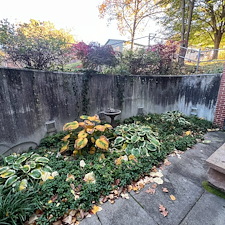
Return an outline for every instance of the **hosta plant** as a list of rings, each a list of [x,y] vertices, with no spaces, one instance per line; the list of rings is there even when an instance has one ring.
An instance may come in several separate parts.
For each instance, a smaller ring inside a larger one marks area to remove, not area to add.
[[[48,161],[49,161],[48,158],[40,156],[41,155],[31,152],[28,153],[18,154],[15,153],[4,158],[5,165],[1,167],[0,168],[0,184],[4,185],[4,188],[12,187],[14,191],[21,191],[27,189],[28,183],[32,184],[33,180],[46,179],[46,175],[50,175],[51,171],[52,172],[51,168],[47,165]],[[47,177],[51,179],[51,176]]]
[[[155,133],[150,126],[139,125],[134,123],[132,124],[128,124],[117,126],[115,129],[115,133],[117,136],[112,145],[114,150],[115,149],[116,149],[120,151],[125,151],[126,153],[127,154],[137,156],[144,155],[149,156],[149,153],[152,152],[159,151],[160,149],[160,143],[158,139],[158,135],[156,131]]]
[[[190,121],[189,123],[183,116],[182,113],[181,113],[177,111],[171,111],[173,112],[169,112],[162,114],[162,121],[171,123],[175,124],[173,123],[178,123],[180,125],[190,125]]]
[[[72,151],[74,155],[81,154],[85,152],[89,152],[90,154],[94,154],[98,149],[103,150],[108,150],[109,146],[109,141],[105,135],[102,134],[106,134],[109,129],[112,129],[112,126],[108,124],[100,125],[101,120],[100,122],[98,115],[90,116],[83,115],[80,118],[85,121],[81,122],[75,121],[68,123],[65,124],[63,128],[64,131],[69,131],[69,135],[68,133],[63,139],[64,143],[60,151],[60,153],[70,152]]]

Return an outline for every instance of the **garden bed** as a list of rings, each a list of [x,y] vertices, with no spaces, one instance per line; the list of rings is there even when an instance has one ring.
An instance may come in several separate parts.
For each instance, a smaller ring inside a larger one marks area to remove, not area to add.
[[[77,224],[85,217],[95,213],[100,209],[99,204],[108,201],[114,203],[115,199],[121,197],[126,198],[128,192],[132,190],[137,191],[144,187],[145,183],[151,182],[160,183],[160,176],[155,179],[149,173],[153,171],[157,172],[156,166],[161,166],[167,155],[184,150],[203,140],[203,134],[215,128],[211,122],[193,116],[187,117],[178,112],[171,112],[160,115],[152,114],[144,116],[138,116],[127,119],[120,125],[113,129],[99,120],[97,116],[90,117],[82,116],[83,122],[75,121],[64,126],[64,131],[43,139],[38,148],[21,155],[15,154],[5,158],[0,169],[0,224],[22,224],[30,219],[30,224]]]

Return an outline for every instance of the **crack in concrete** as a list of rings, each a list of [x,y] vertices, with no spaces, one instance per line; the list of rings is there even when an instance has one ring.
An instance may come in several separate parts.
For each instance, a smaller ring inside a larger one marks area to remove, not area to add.
[[[198,198],[190,209],[183,218],[180,222],[179,225],[181,224],[188,215],[192,210],[194,207],[198,202],[201,198],[205,192],[204,189],[203,191],[199,198]]]
[[[98,219],[98,221],[99,221],[101,225],[103,225],[97,213],[96,214],[96,215]]]
[[[143,208],[143,209],[152,219],[157,225],[161,225],[157,223],[154,219],[154,218],[151,217],[148,211],[145,210],[145,209],[137,199],[130,193],[129,194],[140,207]]]

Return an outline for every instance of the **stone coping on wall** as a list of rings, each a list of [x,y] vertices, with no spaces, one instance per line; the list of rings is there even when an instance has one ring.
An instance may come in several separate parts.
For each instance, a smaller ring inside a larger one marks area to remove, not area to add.
[[[121,76],[138,77],[136,76],[145,77],[179,77],[189,77],[193,76],[196,77],[205,76],[209,76],[222,75],[222,73],[210,74],[194,74],[176,75],[171,75],[173,74],[167,75],[142,75],[128,74],[124,75],[118,74],[107,74],[93,73],[89,73],[92,75],[98,75],[115,76]],[[0,69],[14,70],[21,71],[30,71],[35,72],[48,73],[65,74],[72,75],[76,74],[83,75],[81,74],[85,75],[85,72],[70,72],[58,71],[40,70],[31,69],[23,68],[14,68],[4,67],[0,67]]]

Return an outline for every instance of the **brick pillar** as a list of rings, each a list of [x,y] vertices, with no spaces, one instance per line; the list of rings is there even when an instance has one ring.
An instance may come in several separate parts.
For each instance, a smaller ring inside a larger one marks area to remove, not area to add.
[[[219,90],[217,99],[216,108],[214,119],[214,123],[220,127],[221,128],[223,128],[225,117],[225,63],[224,66],[222,76],[221,78]]]

